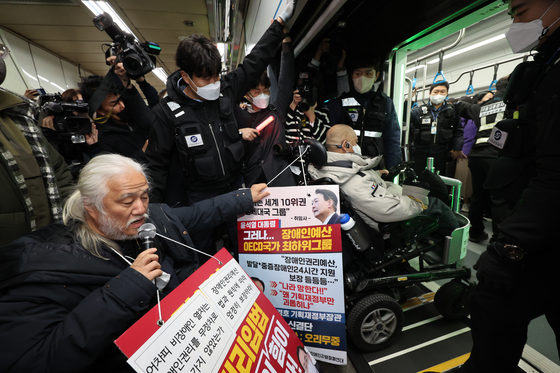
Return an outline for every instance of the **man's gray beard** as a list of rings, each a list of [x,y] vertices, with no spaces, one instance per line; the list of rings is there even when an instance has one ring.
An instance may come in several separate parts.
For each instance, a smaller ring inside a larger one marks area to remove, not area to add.
[[[104,212],[100,214],[99,229],[105,236],[113,240],[121,241],[126,240],[131,240],[139,238],[139,235],[138,231],[135,235],[128,235],[124,233],[124,230],[128,228],[134,221],[138,220],[138,218],[131,219],[126,225],[120,226],[113,217],[109,216]],[[142,216],[146,219],[149,217],[147,213]]]

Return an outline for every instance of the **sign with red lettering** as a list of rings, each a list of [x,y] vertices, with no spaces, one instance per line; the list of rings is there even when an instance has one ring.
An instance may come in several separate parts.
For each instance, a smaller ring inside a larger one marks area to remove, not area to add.
[[[248,274],[261,280],[265,286],[264,293],[316,359],[343,365],[347,363],[346,348],[345,314],[341,241],[339,195],[338,185],[327,186],[267,188],[271,195],[256,204],[254,213],[245,215],[238,219],[239,262]]]
[[[264,295],[260,292],[251,279],[226,250],[222,249],[214,258],[218,260],[209,259],[204,265],[161,301],[161,314],[165,323],[158,327],[159,311],[156,306],[114,342],[128,358],[128,363],[138,372],[147,373],[158,372],[175,373],[182,372],[197,373],[206,372],[227,373],[248,372],[281,372],[302,373],[315,363],[291,329]]]

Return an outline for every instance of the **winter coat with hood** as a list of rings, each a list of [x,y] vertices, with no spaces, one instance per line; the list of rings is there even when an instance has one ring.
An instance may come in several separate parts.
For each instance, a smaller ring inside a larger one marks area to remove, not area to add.
[[[351,153],[341,153],[327,152],[327,163],[319,169],[310,164],[309,173],[313,179],[329,177],[343,190],[355,209],[369,226],[376,228],[379,222],[387,223],[401,221],[411,218],[420,214],[428,204],[428,190],[411,186],[405,186],[404,192],[401,186],[383,180],[378,172],[374,169],[380,161],[380,157],[370,158]]]
[[[92,255],[75,240],[71,227],[54,224],[2,247],[3,259],[0,265],[0,355],[2,372],[133,372],[125,357],[112,342],[155,305],[156,286],[139,272],[131,268],[124,260],[107,248],[102,251],[103,259]],[[157,232],[182,243],[193,246],[189,233],[215,226],[242,213],[252,211],[253,205],[250,191],[246,189],[226,194],[191,206],[173,209],[164,204],[149,204],[150,220],[156,226]],[[171,275],[171,279],[162,294],[168,294],[181,281],[185,280],[198,266],[197,253],[156,236],[156,245],[163,270]],[[138,255],[136,241],[131,240],[118,243],[126,255],[131,255],[131,246]]]

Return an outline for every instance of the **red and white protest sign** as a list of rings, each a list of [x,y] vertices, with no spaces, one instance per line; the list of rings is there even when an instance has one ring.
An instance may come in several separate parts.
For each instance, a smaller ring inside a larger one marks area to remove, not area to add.
[[[244,373],[261,372],[278,373],[282,372],[301,373],[304,362],[310,357],[303,351],[301,342],[265,296],[259,291],[251,279],[226,250],[222,249],[215,257],[220,261],[210,259],[204,265],[161,301],[161,311],[164,324],[158,327],[159,312],[156,306],[114,342],[129,359],[128,363],[138,372],[146,373],[155,372],[193,372]]]
[[[238,218],[238,231],[239,263],[250,276],[259,278],[265,285],[265,294],[316,359],[339,365],[347,364],[343,270],[340,221],[339,190],[337,185],[309,187],[286,187],[268,188],[269,196],[255,204],[254,212]]]

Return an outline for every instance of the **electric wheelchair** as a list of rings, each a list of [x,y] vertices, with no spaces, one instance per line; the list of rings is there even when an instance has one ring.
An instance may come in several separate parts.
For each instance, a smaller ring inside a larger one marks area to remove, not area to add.
[[[436,308],[445,319],[456,320],[466,317],[469,313],[469,302],[473,286],[470,268],[463,265],[466,253],[470,223],[468,219],[459,213],[454,213],[459,225],[456,229],[443,229],[436,217],[425,215],[420,215],[405,221],[393,223],[380,223],[378,232],[365,223],[346,197],[344,192],[340,190],[341,213],[347,213],[355,220],[357,229],[367,232],[370,242],[369,247],[358,247],[342,230],[342,244],[345,286],[346,324],[348,340],[362,351],[375,351],[385,348],[395,341],[401,333],[404,321],[404,313],[399,302],[405,301],[407,291],[410,287],[423,282],[446,279],[452,279],[439,288],[434,297],[434,304]],[[326,164],[326,149],[319,143],[312,140],[305,140],[308,151],[305,164],[312,163],[317,167]],[[403,163],[390,171],[390,178],[409,170],[409,163]],[[313,185],[335,184],[330,178],[308,181]]]

